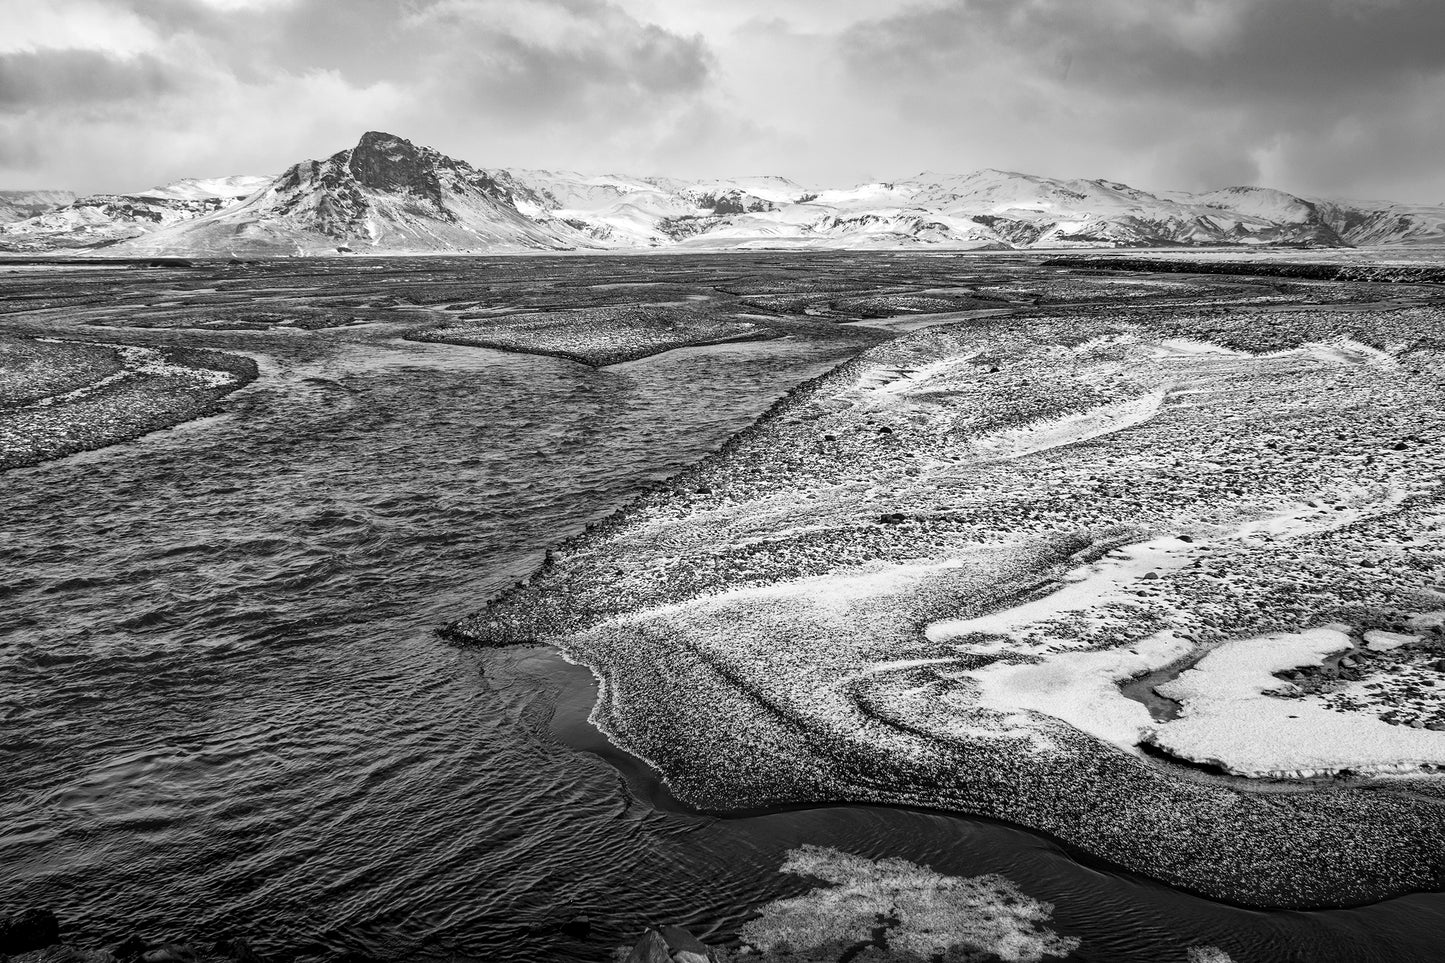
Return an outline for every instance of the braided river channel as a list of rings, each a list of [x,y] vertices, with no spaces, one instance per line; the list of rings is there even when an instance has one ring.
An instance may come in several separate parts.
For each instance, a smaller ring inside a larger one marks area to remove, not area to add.
[[[586,721],[596,690],[589,674],[544,648],[464,649],[435,632],[537,567],[545,549],[719,446],[794,385],[828,370],[864,345],[802,337],[681,349],[600,370],[562,359],[342,332],[232,332],[209,345],[255,358],[261,375],[209,416],[126,443],[0,474],[0,908],[51,907],[77,942],[246,937],[265,959],[330,960],[349,950],[379,960],[602,960],[652,922],[681,923],[708,942],[729,944],[761,903],[811,891],[818,883],[779,872],[788,851],[810,843],[872,858],[900,857],[957,877],[996,873],[1053,907],[1052,928],[1080,942],[1073,960],[1185,962],[1189,946],[1216,946],[1236,960],[1439,960],[1445,897],[1421,893],[1366,907],[1314,912],[1258,912],[1209,901],[1107,867],[1032,833],[967,816],[843,805],[750,814],[698,814],[676,803],[648,768],[611,747]],[[586,939],[567,935],[561,926],[584,914],[592,923]]]

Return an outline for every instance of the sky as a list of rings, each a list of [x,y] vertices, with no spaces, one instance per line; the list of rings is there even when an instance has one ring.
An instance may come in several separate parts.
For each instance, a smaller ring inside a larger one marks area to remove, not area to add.
[[[386,130],[482,167],[524,167],[697,177],[779,174],[816,187],[995,168],[1059,177],[1107,178],[1154,191],[1262,184],[1309,196],[1445,203],[1445,7],[1443,0],[545,0],[0,0],[0,188],[66,188],[82,192],[137,190],[187,176],[278,173],[292,163],[349,148],[365,130]]]

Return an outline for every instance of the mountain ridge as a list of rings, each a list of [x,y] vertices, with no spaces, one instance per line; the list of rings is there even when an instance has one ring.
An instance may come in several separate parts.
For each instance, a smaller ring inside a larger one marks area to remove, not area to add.
[[[810,187],[774,174],[703,180],[479,167],[389,133],[368,130],[354,145],[322,159],[297,162],[275,177],[190,178],[137,194],[85,196],[0,225],[0,252],[104,250],[114,254],[265,255],[372,253],[506,253],[527,251],[787,248],[1007,250],[1128,247],[1391,246],[1445,243],[1445,207],[1305,198],[1267,187],[1235,186],[1198,193],[1145,191],[1110,179],[1060,179],[990,168],[962,174],[922,173],[907,178],[834,188]]]

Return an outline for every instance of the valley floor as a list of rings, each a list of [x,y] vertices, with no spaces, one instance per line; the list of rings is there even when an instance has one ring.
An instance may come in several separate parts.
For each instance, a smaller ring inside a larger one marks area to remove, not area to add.
[[[480,645],[551,642],[603,682],[594,720],[617,744],[654,764],[681,800],[720,812],[829,801],[903,804],[992,816],[1048,833],[1087,853],[1193,891],[1248,906],[1340,906],[1445,883],[1445,496],[1442,290],[1427,266],[1316,268],[1292,258],[1225,266],[1027,256],[829,254],[570,258],[438,258],[176,264],[143,270],[117,265],[0,265],[0,469],[17,469],[223,411],[232,392],[266,390],[267,372],[248,352],[273,340],[304,356],[310,339],[441,352],[486,349],[556,356],[622,374],[635,359],[716,342],[797,338],[834,344],[853,359],[793,391],[721,450],[554,552],[542,570],[451,630]]]
[[[724,450],[555,553],[545,569],[454,629],[483,645],[545,640],[594,670],[604,686],[594,720],[618,743],[652,762],[681,798],[706,809],[737,810],[820,801],[884,802],[985,814],[1041,830],[1092,854],[1190,890],[1249,906],[1343,905],[1445,884],[1445,804],[1445,532],[1441,289],[1408,274],[1374,282],[1188,273],[1183,264],[1147,274],[1106,265],[949,258],[951,276],[890,286],[888,297],[940,294],[996,299],[983,308],[909,319],[899,334],[793,393]],[[844,288],[884,290],[890,269],[924,259],[876,259],[871,277],[850,263],[764,295],[804,317],[830,317]]]

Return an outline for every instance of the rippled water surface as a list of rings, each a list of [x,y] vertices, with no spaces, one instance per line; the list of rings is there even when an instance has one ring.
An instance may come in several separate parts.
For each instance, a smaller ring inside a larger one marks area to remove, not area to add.
[[[324,958],[352,948],[384,959],[600,960],[648,921],[683,922],[705,937],[727,940],[758,904],[811,886],[777,872],[786,851],[805,842],[924,862],[947,874],[1001,873],[1055,908],[1055,928],[1083,940],[1078,960],[1184,960],[1188,945],[1216,944],[1243,960],[1437,960],[1445,897],[1423,894],[1357,910],[1262,914],[1211,903],[1086,861],[1037,836],[997,824],[936,814],[844,806],[724,818],[683,811],[645,769],[612,749],[586,724],[591,679],[546,649],[459,651],[432,632],[535,567],[543,549],[715,447],[792,385],[839,362],[847,347],[798,339],[682,350],[608,369],[481,349],[298,331],[221,336],[211,345],[252,354],[263,376],[227,401],[220,414],[115,447],[0,476],[0,717],[0,905],[47,905],[87,939],[249,937],[264,954]],[[569,940],[557,927],[579,913],[595,922],[591,941]]]

